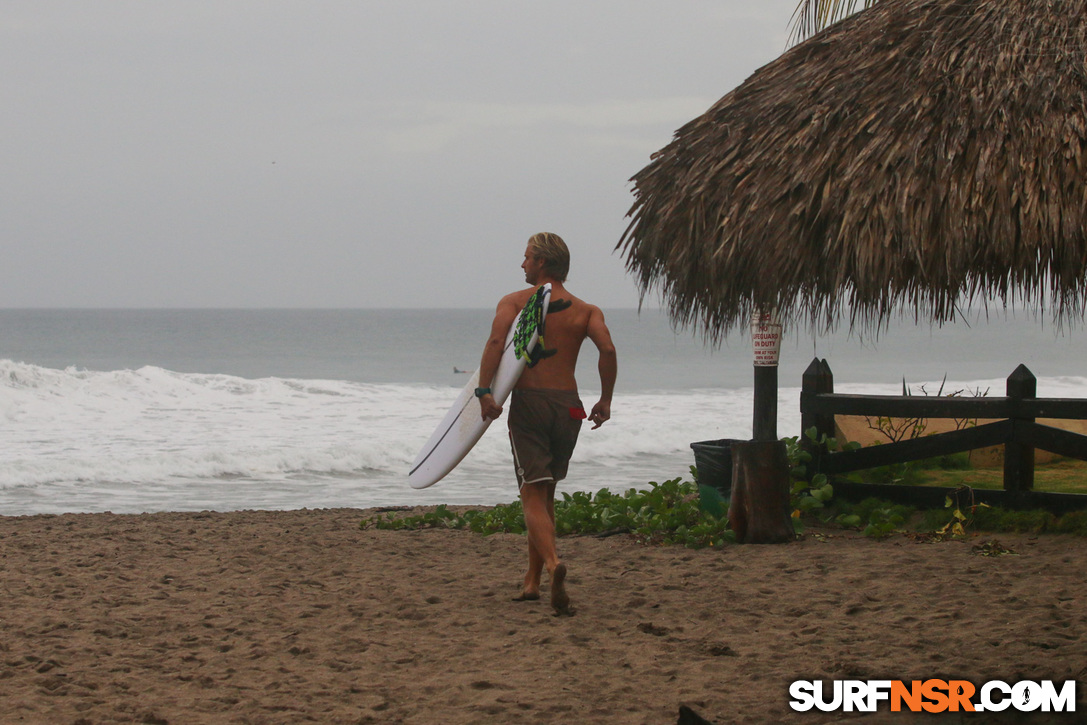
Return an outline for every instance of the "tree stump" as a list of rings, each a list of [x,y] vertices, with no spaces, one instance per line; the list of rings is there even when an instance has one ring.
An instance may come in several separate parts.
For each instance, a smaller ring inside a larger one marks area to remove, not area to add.
[[[739,543],[767,544],[789,542],[796,538],[790,515],[790,497],[791,489],[785,443],[780,441],[735,441],[732,446],[733,474],[732,493],[729,511],[729,521]]]

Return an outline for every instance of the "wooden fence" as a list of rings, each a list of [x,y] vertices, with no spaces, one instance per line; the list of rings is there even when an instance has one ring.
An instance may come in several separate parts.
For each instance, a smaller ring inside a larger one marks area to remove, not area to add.
[[[1036,398],[1036,377],[1022,364],[1008,377],[1005,397],[881,396],[834,394],[832,373],[826,361],[815,358],[804,373],[800,405],[803,432],[815,428],[821,436],[834,437],[836,415],[901,418],[998,419],[992,423],[849,451],[829,451],[802,436],[806,448],[813,456],[812,473],[837,474],[947,455],[997,445],[1004,445],[1003,491],[975,489],[970,492],[975,501],[1015,508],[1044,508],[1058,512],[1087,507],[1087,495],[1034,491],[1034,450],[1039,449],[1068,457],[1087,461],[1087,436],[1037,423],[1036,418],[1087,419],[1087,399]],[[937,506],[956,491],[945,488],[835,481],[835,491],[851,498],[873,496],[924,506]]]

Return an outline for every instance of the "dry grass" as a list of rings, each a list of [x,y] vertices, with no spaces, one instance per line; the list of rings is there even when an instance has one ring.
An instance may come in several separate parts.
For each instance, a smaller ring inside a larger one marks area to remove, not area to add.
[[[1059,459],[1049,463],[1037,466],[1035,472],[1034,490],[1047,492],[1087,494],[1087,462],[1071,459]],[[959,470],[930,469],[919,471],[919,484],[953,488],[964,485],[972,488],[989,489],[1003,489],[1003,472],[1001,468],[968,468]]]

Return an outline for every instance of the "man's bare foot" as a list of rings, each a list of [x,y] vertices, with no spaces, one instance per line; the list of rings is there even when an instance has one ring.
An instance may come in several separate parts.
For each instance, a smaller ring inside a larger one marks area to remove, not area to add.
[[[521,591],[519,595],[512,598],[513,601],[535,601],[540,599],[540,595],[539,591],[526,590]]]
[[[565,564],[560,563],[556,567],[551,576],[551,590],[550,601],[556,615],[571,615],[570,600],[565,590],[564,582],[567,572]]]

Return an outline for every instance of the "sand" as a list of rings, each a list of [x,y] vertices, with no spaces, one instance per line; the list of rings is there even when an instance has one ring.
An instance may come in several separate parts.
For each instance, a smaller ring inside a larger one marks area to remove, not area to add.
[[[311,511],[0,517],[0,721],[7,723],[675,723],[681,703],[715,723],[942,722],[946,719],[898,713],[793,713],[787,688],[794,679],[853,679],[1083,680],[1087,671],[1087,540],[1055,535],[983,535],[969,542],[925,543],[901,536],[878,542],[837,530],[810,533],[797,543],[693,551],[675,547],[647,548],[625,536],[561,538],[575,617],[553,617],[545,595],[539,602],[516,602],[524,561],[523,537],[436,530],[404,532],[359,530],[364,511],[339,509]],[[1082,722],[1085,709],[1081,684],[1077,715],[970,717],[967,722]],[[1015,555],[981,557],[974,546],[995,539]]]

